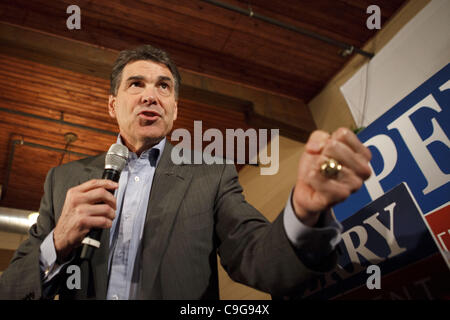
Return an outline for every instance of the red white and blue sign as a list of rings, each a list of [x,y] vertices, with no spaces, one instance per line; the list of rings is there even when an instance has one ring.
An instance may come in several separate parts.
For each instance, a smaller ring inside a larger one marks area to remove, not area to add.
[[[352,215],[367,204],[403,181],[407,184],[423,213],[426,214],[448,203],[450,198],[450,63],[446,66],[358,134],[359,139],[372,151],[373,158],[370,164],[373,170],[372,176],[359,191],[352,195],[344,202],[333,208],[337,219],[341,221]]]
[[[333,208],[336,217],[344,226],[341,242],[338,247],[339,257],[337,268],[333,271],[314,279],[298,292],[297,298],[326,299],[450,299],[450,108],[450,63],[358,134],[359,139],[371,150],[373,157],[370,163],[373,172],[362,188],[342,203]],[[373,276],[367,270],[379,271],[379,288],[369,285],[369,278]]]
[[[429,229],[422,213],[405,183],[402,183],[342,222],[344,229],[338,249],[339,255],[338,265],[335,270],[320,277],[314,279],[299,293],[299,297],[313,299],[450,299],[450,271],[442,251]],[[370,265],[378,265],[380,272],[380,288],[369,288],[367,282],[371,274],[366,271]]]

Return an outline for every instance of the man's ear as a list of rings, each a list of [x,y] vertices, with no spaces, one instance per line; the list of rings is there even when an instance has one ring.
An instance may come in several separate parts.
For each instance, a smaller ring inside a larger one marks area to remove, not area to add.
[[[175,101],[174,114],[173,120],[174,122],[177,118],[177,113],[178,109],[177,105],[178,101]]]
[[[116,97],[112,95],[109,95],[108,108],[108,110],[110,117],[116,119],[116,114],[115,110],[116,104]]]

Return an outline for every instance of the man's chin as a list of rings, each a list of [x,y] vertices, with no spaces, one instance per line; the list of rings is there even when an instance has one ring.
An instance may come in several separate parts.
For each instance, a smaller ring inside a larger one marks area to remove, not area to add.
[[[166,134],[164,131],[156,130],[154,131],[148,132],[148,131],[141,134],[141,141],[151,142],[153,143],[157,143],[163,139],[166,135]]]
[[[145,141],[146,143],[151,142],[153,144],[155,144],[161,141],[166,136],[162,135],[153,135],[149,136],[146,136],[142,137],[142,141]]]
[[[151,126],[141,126],[135,133],[139,138],[140,141],[145,141],[145,144],[148,144],[150,142],[154,144],[157,143],[167,136],[170,132],[171,131],[168,131],[166,127],[156,126],[156,123]]]

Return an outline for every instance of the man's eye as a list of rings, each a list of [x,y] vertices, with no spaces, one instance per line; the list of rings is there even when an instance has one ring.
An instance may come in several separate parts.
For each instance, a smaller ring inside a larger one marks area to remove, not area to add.
[[[139,81],[135,81],[130,83],[130,87],[139,87],[141,86],[141,82]]]
[[[161,83],[160,85],[162,89],[169,89],[169,85],[165,83]]]

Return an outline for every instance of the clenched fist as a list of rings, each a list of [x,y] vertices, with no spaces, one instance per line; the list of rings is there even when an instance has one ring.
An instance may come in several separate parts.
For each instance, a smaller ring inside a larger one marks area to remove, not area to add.
[[[328,209],[338,203],[343,201],[362,186],[363,182],[370,177],[371,173],[369,165],[371,158],[371,153],[369,149],[362,144],[354,133],[348,129],[342,127],[331,134],[331,135],[323,131],[314,131],[305,146],[305,150],[300,159],[297,179],[293,194],[293,204],[296,215],[306,225],[313,226],[317,223],[320,212]],[[326,177],[321,171],[322,164],[332,158],[342,165],[342,168],[335,177]]]
[[[116,198],[107,190],[113,190],[118,188],[118,183],[108,180],[93,179],[68,190],[61,215],[54,230],[54,242],[58,260],[63,261],[67,258],[74,249],[80,246],[83,239],[92,228],[110,228],[115,215],[116,205]]]

